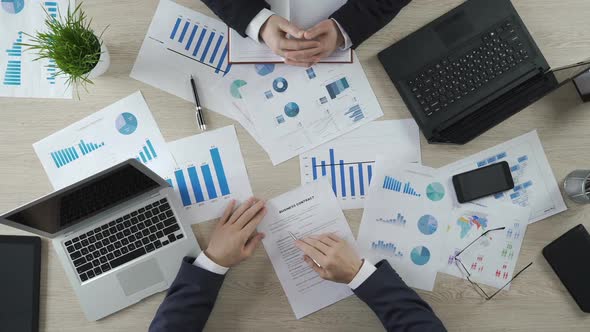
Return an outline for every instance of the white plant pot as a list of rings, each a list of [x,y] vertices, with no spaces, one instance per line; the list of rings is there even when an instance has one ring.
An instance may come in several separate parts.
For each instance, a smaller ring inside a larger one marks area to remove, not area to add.
[[[110,55],[108,50],[104,42],[103,42],[101,46],[101,55],[99,59],[99,61],[93,69],[89,72],[88,77],[89,79],[93,79],[97,78],[101,76],[107,71],[110,66]]]

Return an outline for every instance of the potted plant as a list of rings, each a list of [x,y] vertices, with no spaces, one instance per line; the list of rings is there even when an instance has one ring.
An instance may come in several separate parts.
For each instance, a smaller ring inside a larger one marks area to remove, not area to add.
[[[110,65],[110,59],[108,51],[102,40],[102,34],[96,35],[90,26],[91,22],[79,4],[73,11],[69,7],[65,16],[53,17],[48,13],[45,21],[46,31],[38,32],[34,35],[26,34],[31,38],[30,43],[21,45],[39,53],[35,61],[43,59],[52,59],[58,68],[55,75],[66,75],[68,85],[82,86],[86,89],[88,84],[93,84],[92,80],[104,74]]]

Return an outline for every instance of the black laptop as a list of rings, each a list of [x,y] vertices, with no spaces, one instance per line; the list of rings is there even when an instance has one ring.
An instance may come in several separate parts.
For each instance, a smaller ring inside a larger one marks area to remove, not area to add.
[[[513,6],[509,0],[467,0],[466,2],[380,53],[379,58],[407,106],[427,139],[431,143],[465,144],[569,81],[578,73],[588,69],[588,61],[552,70]]]

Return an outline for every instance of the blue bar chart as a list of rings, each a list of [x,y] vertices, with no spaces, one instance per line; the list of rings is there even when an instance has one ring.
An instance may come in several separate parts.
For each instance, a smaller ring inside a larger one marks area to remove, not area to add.
[[[384,180],[383,187],[385,189],[416,197],[420,197],[422,195],[415,191],[410,182],[403,183],[400,181],[392,177],[388,176],[386,176]]]
[[[359,104],[352,106],[349,110],[345,112],[346,117],[347,116],[355,123],[364,119],[366,117],[365,116],[362,109],[361,108]]]
[[[185,51],[181,54],[213,69],[216,74],[221,74],[225,75],[231,71],[231,64],[227,61],[228,53],[228,42],[224,32],[214,30],[203,24],[181,17],[177,17],[173,23],[169,38],[174,41],[180,44],[183,51]],[[171,51],[179,53],[177,51],[171,50]]]
[[[327,85],[326,84],[326,89],[331,99],[335,99],[343,92],[350,87],[350,86],[346,77],[343,78],[338,80]]]
[[[371,244],[371,248],[372,250],[381,252],[392,256],[399,257],[403,257],[403,252],[399,251],[397,245],[393,243],[380,240],[379,241],[373,242]]]
[[[336,150],[332,148],[329,151],[329,159],[320,161],[318,157],[311,157],[311,165],[312,179],[317,180],[322,177],[330,176],[332,188],[337,197],[342,197],[357,198],[364,197],[372,178],[374,161],[350,161],[343,159],[336,158]]]
[[[48,61],[48,65],[46,66],[47,76],[46,78],[50,85],[55,85],[56,81],[57,67],[55,60],[51,59]]]
[[[156,151],[154,147],[149,139],[147,139],[144,146],[143,146],[141,151],[140,149],[139,155],[136,159],[141,162],[145,164],[157,158],[158,156]]]
[[[22,83],[22,47],[20,44],[22,41],[22,32],[18,32],[18,35],[11,48],[6,50],[6,52],[9,58],[6,68],[4,76],[3,84],[7,86],[20,86]]]
[[[198,166],[190,165],[182,169],[179,169],[174,172],[174,179],[167,180],[172,186],[176,186],[180,194],[182,203],[185,207],[201,203],[231,194],[229,185],[220,151],[216,146],[209,150],[211,161]]]
[[[75,146],[71,146],[66,148],[50,152],[51,156],[56,167],[59,168],[63,167],[99,149],[105,145],[104,142],[100,143],[85,143],[83,139],[77,144],[78,151]]]
[[[53,19],[56,19],[58,14],[58,2],[48,1],[43,3],[47,12]]]
[[[380,218],[376,220],[378,222],[393,225],[400,226],[404,227],[407,223],[407,219],[400,213],[396,213],[398,214],[393,218]]]

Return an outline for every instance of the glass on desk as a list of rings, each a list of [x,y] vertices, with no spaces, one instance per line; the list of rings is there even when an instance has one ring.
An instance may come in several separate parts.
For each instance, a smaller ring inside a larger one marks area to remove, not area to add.
[[[570,173],[566,178],[564,182],[564,190],[568,197],[573,201],[577,203],[584,204],[590,203],[590,170],[577,170]]]
[[[492,233],[504,230],[507,228],[505,227],[491,229],[483,233],[478,237],[470,243],[463,249],[457,252],[453,258],[457,266],[461,271],[467,278],[467,279],[478,293],[488,301],[495,297],[497,295],[533,264],[532,262],[530,263],[518,272],[514,274],[510,280],[504,285],[491,294],[485,291],[481,285],[475,281],[473,279],[472,275],[464,264],[461,259],[461,255],[463,254],[471,248],[475,247],[475,245],[482,241],[487,240],[489,234]]]

